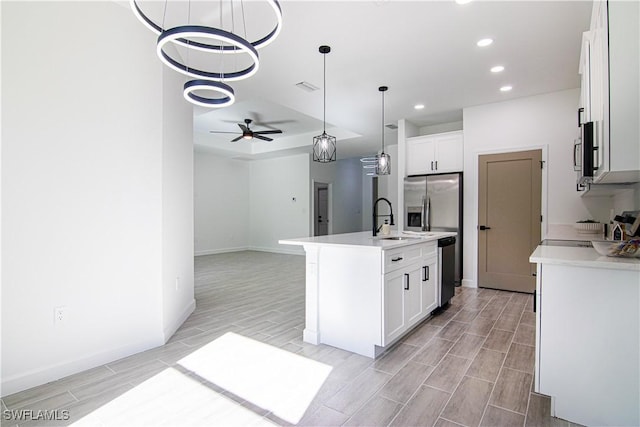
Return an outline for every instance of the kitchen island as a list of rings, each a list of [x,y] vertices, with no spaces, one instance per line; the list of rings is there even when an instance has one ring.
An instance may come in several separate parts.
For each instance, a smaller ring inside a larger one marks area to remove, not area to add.
[[[377,357],[401,337],[430,315],[438,305],[439,280],[437,239],[457,235],[453,232],[433,232],[414,234],[398,234],[373,237],[370,231],[304,238],[280,240],[280,244],[304,246],[306,254],[306,321],[303,336],[304,341],[313,344],[323,343],[373,358]]]
[[[581,247],[539,246],[531,256],[530,261],[537,264],[536,299],[537,303],[536,322],[535,391],[552,397],[551,415],[585,425],[640,426],[640,259],[618,258],[601,256],[593,248]]]

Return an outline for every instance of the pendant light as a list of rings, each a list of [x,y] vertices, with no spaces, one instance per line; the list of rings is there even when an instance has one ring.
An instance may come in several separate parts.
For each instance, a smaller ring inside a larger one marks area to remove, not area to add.
[[[391,172],[391,162],[390,155],[384,152],[384,93],[388,90],[388,86],[382,86],[378,89],[382,94],[382,149],[381,153],[376,156],[377,161],[375,169],[376,175],[389,175]]]
[[[324,45],[319,47],[319,51],[323,56],[324,69],[323,100],[323,132],[321,135],[313,137],[313,161],[322,163],[326,163],[336,161],[336,137],[326,134],[326,56],[331,50],[329,46]]]

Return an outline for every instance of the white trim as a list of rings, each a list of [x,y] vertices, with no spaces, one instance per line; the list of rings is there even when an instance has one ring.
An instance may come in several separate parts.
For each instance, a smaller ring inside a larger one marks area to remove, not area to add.
[[[6,378],[2,378],[2,382],[1,387],[3,396],[5,396],[54,381],[67,376],[93,368],[163,345],[162,339],[159,335],[156,339],[136,340],[128,345],[96,353],[89,356],[63,362],[33,370]]]
[[[194,311],[196,307],[196,300],[192,299],[175,322],[171,325],[166,326],[163,331],[164,335],[164,339],[165,345],[169,339],[173,336],[180,327]]]
[[[205,250],[195,251],[194,256],[200,256],[217,254],[233,252],[238,252],[243,251],[250,250],[248,246],[247,246],[242,247],[228,248],[217,249]]]
[[[462,279],[461,284],[462,287],[471,288],[477,288],[477,281],[475,280],[466,279]]]
[[[479,180],[479,175],[478,164],[480,155],[495,154],[504,154],[535,150],[541,150],[542,161],[545,165],[542,170],[541,211],[543,218],[541,225],[541,239],[547,234],[548,222],[548,156],[548,144],[537,145],[518,147],[507,147],[483,150],[476,150],[473,154],[474,158],[472,174],[475,184],[473,187],[473,204],[472,208],[473,218],[473,226],[470,231],[475,233],[472,240],[473,244],[473,252],[475,255],[472,260],[474,277],[473,279],[467,279],[467,282],[475,285],[469,287],[478,287],[478,279],[479,275],[478,266],[479,249],[478,244],[477,230],[478,224],[478,206],[479,194],[478,190]]]
[[[304,250],[300,247],[296,246],[290,249],[285,249],[266,247],[249,247],[247,250],[273,253],[293,255],[305,255]]]

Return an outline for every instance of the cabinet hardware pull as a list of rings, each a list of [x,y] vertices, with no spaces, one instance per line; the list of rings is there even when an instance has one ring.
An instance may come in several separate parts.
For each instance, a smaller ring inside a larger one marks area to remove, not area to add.
[[[584,107],[583,109],[582,107],[578,109],[578,127],[580,127],[582,125],[581,120],[581,113],[584,112]]]
[[[407,273],[404,274],[405,278],[405,285],[404,290],[409,290],[410,286],[409,283],[409,279],[410,275]]]
[[[434,163],[435,162],[431,161],[431,169],[433,172],[434,168]]]
[[[427,281],[429,280],[430,272],[429,266],[423,266],[423,280],[421,281]]]
[[[403,260],[403,257],[396,257],[398,258],[394,258],[390,261],[395,262]]]
[[[439,169],[438,168],[438,161],[435,161],[435,170]]]

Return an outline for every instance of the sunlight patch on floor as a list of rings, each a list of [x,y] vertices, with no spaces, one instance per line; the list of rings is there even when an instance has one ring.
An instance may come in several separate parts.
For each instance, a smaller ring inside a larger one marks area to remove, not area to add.
[[[234,394],[239,397],[273,413],[280,418],[294,424],[300,420],[331,371],[332,367],[327,365],[251,339],[229,332],[179,361],[178,364],[198,376]]]
[[[168,368],[125,393],[73,424],[73,426],[158,426],[162,425],[181,426],[223,425],[228,426],[274,426],[271,422],[190,376],[173,368]]]

